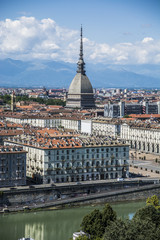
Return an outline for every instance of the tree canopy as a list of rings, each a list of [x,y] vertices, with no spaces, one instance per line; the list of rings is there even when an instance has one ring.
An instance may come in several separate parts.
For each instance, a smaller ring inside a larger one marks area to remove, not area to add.
[[[63,100],[59,99],[55,99],[49,98],[50,99],[39,98],[41,97],[37,98],[30,98],[27,96],[16,96],[16,102],[21,101],[28,101],[28,102],[32,101],[37,102],[41,104],[52,105],[56,105],[65,106],[65,102]],[[11,96],[6,94],[7,95],[1,95],[0,97],[4,102],[5,103],[10,104],[11,100]]]
[[[113,210],[109,204],[106,204],[102,211],[96,210],[92,211],[91,213],[87,215],[83,218],[81,226],[83,231],[89,234],[92,240],[93,239],[94,239],[102,237],[105,231],[105,228],[109,225],[111,221],[115,221],[116,219],[116,212],[114,211]]]
[[[159,201],[158,197],[155,195],[146,199],[146,206],[138,210],[132,219],[133,220],[126,220],[118,219],[115,212],[109,204],[106,204],[102,211],[98,210],[93,211],[89,214],[84,217],[81,226],[84,232],[90,234],[90,238],[85,236],[77,239],[78,240],[89,240],[87,239],[96,240],[153,240],[160,240],[160,214]]]
[[[158,197],[155,195],[152,196],[147,198],[146,203],[147,205],[151,205],[158,209],[160,208],[159,201]]]

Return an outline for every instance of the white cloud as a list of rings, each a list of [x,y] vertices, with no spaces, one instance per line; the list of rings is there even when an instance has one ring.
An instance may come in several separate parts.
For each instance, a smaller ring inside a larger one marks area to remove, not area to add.
[[[50,18],[46,19],[38,20],[33,17],[24,17],[24,16],[16,20],[7,19],[4,21],[0,21],[0,58],[10,58],[24,60],[45,59],[50,60],[71,62],[75,62],[78,60],[79,48],[79,31],[75,31],[58,26],[56,22]],[[160,63],[160,40],[156,40],[151,37],[146,37],[136,42],[119,43],[112,45],[107,44],[107,42],[99,44],[86,38],[83,39],[84,45],[84,53],[85,61],[95,63],[100,62],[104,63],[127,64],[137,64],[150,63],[155,64]]]
[[[142,41],[142,43],[147,43],[153,41],[154,39],[150,37],[145,37]]]

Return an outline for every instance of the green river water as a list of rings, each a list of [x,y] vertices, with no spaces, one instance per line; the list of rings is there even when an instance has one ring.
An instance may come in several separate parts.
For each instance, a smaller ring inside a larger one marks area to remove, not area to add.
[[[49,210],[45,211],[24,213],[8,214],[0,215],[0,240],[17,240],[23,237],[31,237],[35,240],[67,240],[72,237],[72,233],[80,229],[80,224],[84,216],[96,208],[97,209],[102,209],[104,205],[99,205],[95,206],[91,205],[89,206],[84,206],[77,208],[66,209],[60,210]],[[116,211],[118,216],[122,218],[132,218],[137,209],[141,208],[141,207],[145,206],[145,202],[130,202],[128,203],[124,203],[112,204],[113,209]]]

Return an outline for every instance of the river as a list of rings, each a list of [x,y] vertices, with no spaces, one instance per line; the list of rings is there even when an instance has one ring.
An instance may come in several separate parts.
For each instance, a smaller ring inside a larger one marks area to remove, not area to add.
[[[69,240],[70,237],[72,237],[72,233],[80,229],[80,224],[84,216],[96,208],[97,209],[102,209],[103,205],[96,206],[93,205],[89,206],[84,206],[76,208],[65,209],[61,210],[51,210],[36,212],[9,214],[0,215],[0,240],[17,240],[23,237],[31,237],[36,240]],[[141,208],[141,207],[145,206],[145,202],[134,202],[124,203],[112,204],[113,209],[116,211],[118,216],[122,218],[132,218],[137,209]]]

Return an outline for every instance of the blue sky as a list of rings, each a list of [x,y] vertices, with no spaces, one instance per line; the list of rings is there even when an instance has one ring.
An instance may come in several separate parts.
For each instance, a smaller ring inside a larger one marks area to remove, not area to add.
[[[37,58],[59,60],[73,62],[77,60],[74,57],[77,52],[80,25],[83,24],[84,34],[85,39],[84,44],[88,61],[121,64],[142,64],[147,63],[160,64],[160,0],[76,0],[0,0],[0,54],[2,58],[9,57],[26,60],[30,58]],[[39,29],[39,33],[35,31],[35,29]],[[45,19],[51,19],[46,22]]]

